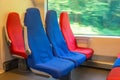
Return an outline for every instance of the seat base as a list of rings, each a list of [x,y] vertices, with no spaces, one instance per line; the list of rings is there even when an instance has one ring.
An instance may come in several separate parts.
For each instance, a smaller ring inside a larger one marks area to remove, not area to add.
[[[28,67],[25,59],[20,59],[19,57],[18,62],[18,70],[21,72],[29,72],[29,68]]]
[[[71,77],[71,73],[69,73],[69,74],[59,79],[60,80],[72,80]]]

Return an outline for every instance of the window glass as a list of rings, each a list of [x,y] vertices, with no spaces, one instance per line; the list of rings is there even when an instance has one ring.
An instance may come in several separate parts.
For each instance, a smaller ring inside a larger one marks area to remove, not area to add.
[[[55,10],[57,12],[58,16],[59,19],[60,12],[65,11],[67,11],[69,15],[70,24],[73,32],[74,34],[89,35],[94,35],[111,36],[120,36],[120,0],[48,0],[48,10]]]

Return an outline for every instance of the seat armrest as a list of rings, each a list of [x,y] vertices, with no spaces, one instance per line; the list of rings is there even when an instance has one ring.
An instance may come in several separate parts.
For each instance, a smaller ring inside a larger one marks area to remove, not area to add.
[[[11,41],[8,35],[7,31],[6,26],[4,28],[5,36],[7,43],[10,47],[11,44]]]
[[[24,40],[26,52],[29,56],[31,53],[31,51],[28,44],[28,38],[27,31],[27,27],[24,26],[23,28],[24,32]]]

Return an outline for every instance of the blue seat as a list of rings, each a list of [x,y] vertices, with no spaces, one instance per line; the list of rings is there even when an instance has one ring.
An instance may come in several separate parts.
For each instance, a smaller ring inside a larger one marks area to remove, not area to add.
[[[113,67],[120,67],[120,58],[117,58],[114,63]]]
[[[50,9],[47,13],[46,18],[46,22],[45,20],[46,24],[46,29],[47,35],[49,39],[49,40],[51,43],[53,48],[54,54],[54,55],[59,57],[62,58],[70,60],[74,62],[75,63],[75,67],[79,66],[81,64],[86,60],[86,56],[84,54],[76,53],[78,52],[73,52],[69,51],[67,45],[61,32],[59,26],[57,18],[57,15],[55,11],[51,10]]]
[[[28,8],[26,11],[24,22],[25,26],[27,27],[28,41],[29,46],[31,51],[31,54],[28,56],[27,63],[30,68],[30,69],[44,72],[49,74],[53,77],[56,78],[60,78],[67,75],[68,74],[69,74],[74,67],[74,63],[71,61],[59,58],[54,56],[52,50],[50,43],[45,32],[42,24],[39,10],[36,8]]]

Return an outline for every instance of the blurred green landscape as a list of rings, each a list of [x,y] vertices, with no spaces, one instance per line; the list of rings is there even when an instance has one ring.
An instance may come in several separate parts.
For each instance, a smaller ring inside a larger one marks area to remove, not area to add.
[[[120,0],[48,0],[48,10],[55,10],[57,12],[58,16],[59,19],[59,14],[63,11],[64,11],[68,12],[69,16],[70,23],[72,30],[74,34],[94,35],[111,36],[120,36]]]

